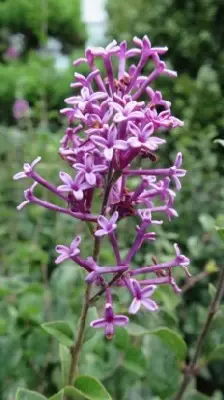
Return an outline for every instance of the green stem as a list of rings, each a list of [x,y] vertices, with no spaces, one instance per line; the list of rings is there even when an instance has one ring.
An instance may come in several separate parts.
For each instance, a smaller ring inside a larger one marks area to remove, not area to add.
[[[68,384],[71,385],[75,379],[77,373],[77,369],[80,355],[83,341],[86,323],[87,313],[88,315],[88,310],[90,306],[90,301],[89,301],[91,290],[91,286],[89,283],[86,288],[82,309],[80,318],[78,326],[77,338],[75,344],[71,348],[71,362],[68,381]],[[108,174],[106,186],[102,203],[100,214],[103,215],[105,214],[107,204],[111,188],[113,184],[113,169],[111,164],[109,169]],[[100,252],[100,238],[96,236],[94,242],[93,257],[96,262]]]
[[[224,293],[224,267],[221,269],[217,286],[216,293],[210,305],[207,317],[200,334],[197,339],[196,346],[192,359],[189,364],[185,369],[184,376],[181,386],[174,399],[175,400],[181,400],[191,380],[195,373],[195,368],[196,370],[198,360],[200,356],[203,345],[214,317],[216,314],[219,308],[222,297]]]

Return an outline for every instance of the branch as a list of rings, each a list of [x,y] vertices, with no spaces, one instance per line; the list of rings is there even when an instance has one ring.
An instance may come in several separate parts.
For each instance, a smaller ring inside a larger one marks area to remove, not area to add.
[[[224,293],[224,267],[221,267],[220,273],[216,291],[216,293],[210,305],[208,313],[207,318],[199,336],[196,343],[196,347],[192,359],[189,364],[185,369],[184,376],[181,386],[174,399],[175,400],[181,400],[191,380],[195,370],[197,366],[197,362],[200,356],[204,341],[208,333],[213,319],[219,308],[222,297]]]
[[[88,315],[88,310],[91,304],[89,299],[92,285],[91,284],[87,284],[82,310],[79,322],[76,342],[71,348],[71,356],[72,356],[69,374],[68,385],[71,385],[76,376],[79,359],[83,341],[86,323],[87,313]],[[112,179],[113,170],[111,165],[108,172],[107,182],[102,203],[101,210],[101,215],[105,215],[106,207],[113,182]],[[93,257],[96,262],[99,256],[100,248],[100,241],[99,237],[95,237],[93,253]]]

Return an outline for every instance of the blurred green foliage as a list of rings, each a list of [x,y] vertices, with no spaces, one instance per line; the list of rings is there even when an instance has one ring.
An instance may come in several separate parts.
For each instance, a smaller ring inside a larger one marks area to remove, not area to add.
[[[160,305],[160,312],[150,315],[144,313],[132,318],[128,330],[118,329],[113,341],[107,342],[101,333],[87,327],[80,369],[81,378],[76,384],[76,393],[62,393],[73,398],[77,392],[87,390],[95,391],[97,400],[109,398],[97,381],[85,376],[92,376],[103,383],[113,400],[170,400],[180,381],[186,352],[186,342],[191,353],[198,333],[205,319],[208,305],[215,290],[213,284],[217,278],[216,270],[222,266],[224,245],[222,241],[224,222],[223,147],[214,139],[223,137],[224,121],[223,117],[224,53],[222,47],[223,5],[221,1],[206,0],[182,2],[167,0],[159,2],[152,0],[126,1],[108,0],[109,36],[130,41],[133,36],[148,34],[153,45],[169,45],[169,65],[178,70],[179,76],[176,80],[162,78],[156,83],[167,99],[172,101],[175,115],[185,120],[185,127],[168,133],[168,145],[160,155],[159,165],[170,166],[178,150],[184,153],[184,166],[189,172],[183,182],[183,189],[177,196],[176,203],[180,218],[157,229],[159,240],[150,248],[145,245],[134,261],[139,265],[150,263],[154,254],[161,261],[168,260],[173,253],[172,242],[179,242],[186,255],[192,259],[191,271],[194,276],[205,270],[205,278],[192,288],[185,287],[182,271],[177,270],[176,275],[185,290],[183,296],[177,296],[168,287],[162,287],[154,294]],[[1,253],[0,302],[0,352],[3,361],[0,367],[0,400],[14,400],[16,390],[21,387],[42,393],[49,398],[65,386],[69,360],[68,344],[71,339],[71,328],[75,335],[84,290],[82,273],[74,263],[68,262],[55,267],[55,244],[69,244],[74,235],[82,234],[82,254],[92,254],[92,242],[84,224],[33,206],[17,212],[16,207],[22,200],[22,191],[30,183],[12,181],[13,174],[20,170],[24,161],[31,161],[39,155],[43,158],[38,170],[42,176],[57,184],[59,170],[65,168],[57,153],[59,141],[63,134],[62,121],[58,113],[70,91],[69,86],[73,75],[72,60],[85,51],[76,47],[84,42],[84,29],[80,19],[80,1],[49,0],[47,9],[45,1],[14,0],[0,1],[0,29],[4,38],[10,33],[22,32],[25,36],[25,49],[18,60],[2,60],[0,67],[1,126],[0,131],[0,231]],[[184,400],[222,400],[224,389],[222,374],[224,354],[223,349],[224,339],[223,330],[224,318],[222,306],[214,321],[200,361],[201,368],[198,380],[194,379]],[[61,40],[64,51],[69,53],[71,67],[58,71],[53,57],[34,51],[44,47],[48,34]],[[16,97],[26,98],[31,104],[31,117],[17,123],[12,119],[12,105]],[[126,253],[134,237],[136,221],[130,219],[121,223],[120,240],[122,254]],[[116,307],[119,313],[126,312],[129,296],[125,297],[116,291]],[[101,253],[101,262],[110,265],[114,259],[105,240]],[[89,309],[89,321],[101,313],[103,303]],[[54,197],[38,187],[36,192],[47,200]],[[16,400],[27,399],[27,392],[21,391]],[[53,325],[42,325],[54,321],[63,321]],[[38,400],[31,392],[28,399]]]
[[[20,33],[25,34],[28,42],[31,45],[45,40],[45,32],[42,32],[46,29],[49,35],[58,38],[68,45],[82,45],[85,38],[85,32],[84,25],[81,21],[81,5],[80,0],[47,0],[49,1],[41,0],[16,0],[1,0],[0,5],[0,27],[10,31],[12,33]]]

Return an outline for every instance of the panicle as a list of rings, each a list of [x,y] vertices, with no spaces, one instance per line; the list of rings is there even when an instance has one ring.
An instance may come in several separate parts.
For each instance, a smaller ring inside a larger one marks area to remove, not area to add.
[[[163,168],[157,168],[157,153],[161,146],[166,146],[166,133],[171,129],[183,126],[183,122],[171,114],[171,103],[164,99],[161,92],[153,89],[151,85],[161,74],[176,78],[176,72],[170,70],[161,58],[167,51],[168,47],[152,47],[149,37],[133,38],[134,48],[128,49],[126,42],[119,43],[113,41],[105,47],[87,48],[84,56],[73,63],[76,68],[83,63],[87,64],[90,72],[85,76],[76,71],[71,86],[74,91],[73,95],[65,99],[66,106],[60,113],[68,120],[68,126],[60,142],[59,155],[68,165],[70,172],[59,171],[60,184],[54,185],[47,181],[33,169],[40,160],[39,156],[32,164],[24,164],[24,170],[14,175],[14,180],[27,177],[51,191],[65,204],[63,208],[33,196],[33,186],[25,192],[25,201],[17,208],[22,209],[28,203],[34,203],[55,211],[65,213],[73,217],[96,224],[90,226],[91,233],[99,243],[106,237],[111,245],[114,254],[115,266],[101,266],[92,257],[82,258],[80,247],[81,239],[78,235],[69,246],[59,245],[55,248],[59,254],[56,260],[57,264],[70,259],[86,271],[85,283],[93,285],[105,298],[104,317],[93,321],[90,325],[95,328],[103,328],[108,339],[113,336],[115,326],[122,326],[128,324],[128,318],[123,315],[116,315],[112,301],[112,288],[119,290],[128,290],[132,298],[128,313],[135,314],[142,308],[154,313],[159,307],[151,298],[157,287],[162,284],[170,285],[176,293],[180,292],[172,272],[179,265],[189,277],[187,266],[190,260],[180,253],[179,247],[175,244],[175,257],[170,261],[163,263],[154,262],[152,266],[135,267],[133,259],[144,243],[156,241],[156,233],[150,228],[163,223],[163,216],[171,220],[178,215],[174,207],[176,192],[182,189],[180,179],[187,173],[182,167],[182,154],[178,153],[173,165]],[[121,257],[118,229],[120,220],[128,217],[135,217],[138,222],[132,245],[125,256]],[[91,212],[102,196],[103,202],[96,216]],[[148,169],[138,168],[136,160],[143,160]],[[130,184],[133,175],[138,183],[134,189]],[[97,66],[97,59],[102,59],[102,71]]]

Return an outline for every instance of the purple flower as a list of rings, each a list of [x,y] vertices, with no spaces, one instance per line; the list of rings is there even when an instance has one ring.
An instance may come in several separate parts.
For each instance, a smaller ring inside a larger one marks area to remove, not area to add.
[[[32,172],[34,167],[41,161],[41,157],[37,157],[31,164],[25,163],[23,167],[24,169],[23,171],[16,173],[13,177],[14,180],[18,180],[24,178],[29,177],[29,176]]]
[[[154,127],[152,123],[149,123],[142,128],[142,130],[137,127],[136,125],[131,122],[129,122],[128,127],[129,130],[133,136],[129,138],[127,142],[129,143],[131,147],[136,148],[141,148],[144,150],[154,151],[157,150],[159,145],[165,143],[165,140],[157,137],[151,137],[154,131]]]
[[[137,119],[142,120],[144,117],[144,113],[141,111],[135,110],[138,105],[138,103],[134,101],[130,101],[123,107],[118,103],[112,102],[111,104],[112,106],[117,112],[114,117],[114,122],[118,123],[126,121],[135,120]]]
[[[158,308],[157,304],[152,300],[148,298],[155,292],[156,286],[154,285],[147,286],[142,289],[141,288],[139,283],[135,280],[131,280],[132,287],[132,291],[134,296],[134,298],[129,308],[129,313],[132,314],[136,314],[142,306],[148,310],[151,311],[156,311]]]
[[[112,124],[107,133],[107,138],[100,136],[93,135],[90,137],[91,141],[100,147],[104,149],[104,154],[105,158],[107,161],[111,161],[113,157],[114,153],[114,150],[118,149],[121,150],[125,150],[129,147],[127,143],[125,141],[121,140],[117,140],[117,130],[115,126],[113,125]]]
[[[182,164],[182,154],[183,153],[179,152],[176,157],[174,164],[170,169],[171,172],[171,176],[174,181],[175,184],[178,191],[181,189],[181,183],[179,179],[179,177],[184,177],[186,174],[186,170],[180,168]]]
[[[185,271],[187,276],[189,277],[191,276],[190,272],[189,272],[187,267],[190,263],[190,262],[189,258],[186,257],[180,253],[180,250],[177,244],[175,242],[174,247],[176,255],[176,263],[184,268]]]
[[[114,334],[114,330],[115,326],[119,326],[118,327],[127,325],[129,320],[127,316],[121,315],[115,315],[113,309],[112,304],[108,303],[106,303],[105,307],[104,318],[95,320],[90,323],[90,326],[94,328],[104,328],[105,330],[105,335],[108,339],[112,339],[112,338]]]
[[[20,99],[16,100],[13,106],[13,115],[15,119],[19,120],[23,118],[28,116],[30,110],[28,101],[27,101],[23,99]]]
[[[63,192],[67,192],[72,193],[75,198],[75,199],[79,201],[83,199],[84,195],[84,193],[83,192],[91,187],[92,186],[85,182],[83,182],[83,177],[81,174],[77,174],[74,180],[72,179],[70,175],[64,172],[60,172],[59,177],[60,175],[60,179],[64,182],[64,185],[61,185],[57,187],[58,191]]]
[[[91,94],[89,89],[86,87],[84,87],[81,91],[81,96],[75,96],[65,99],[65,103],[76,106],[83,112],[87,106],[89,106],[92,102],[96,102],[98,100],[103,100],[107,98],[107,93],[103,92],[96,92]]]
[[[116,222],[118,218],[119,215],[117,211],[115,212],[114,212],[112,216],[109,220],[102,215],[99,216],[97,222],[98,220],[98,225],[99,225],[101,229],[99,229],[95,232],[95,236],[99,236],[98,237],[110,234],[111,233],[115,230],[117,226]]]
[[[76,163],[72,166],[79,171],[79,176],[81,176],[86,180],[87,184],[92,186],[96,184],[96,174],[100,172],[105,172],[108,168],[109,167],[103,164],[94,165],[93,155],[89,154],[85,154],[84,161],[83,163]]]
[[[56,247],[56,251],[60,254],[55,261],[56,264],[59,264],[65,261],[66,260],[76,256],[80,253],[80,251],[78,247],[81,241],[81,237],[79,236],[77,236],[72,242],[70,246],[71,247],[69,247],[62,245],[57,245]]]
[[[8,48],[4,54],[5,58],[13,60],[13,59],[17,59],[18,58],[20,54],[17,48],[12,46],[8,47]]]

